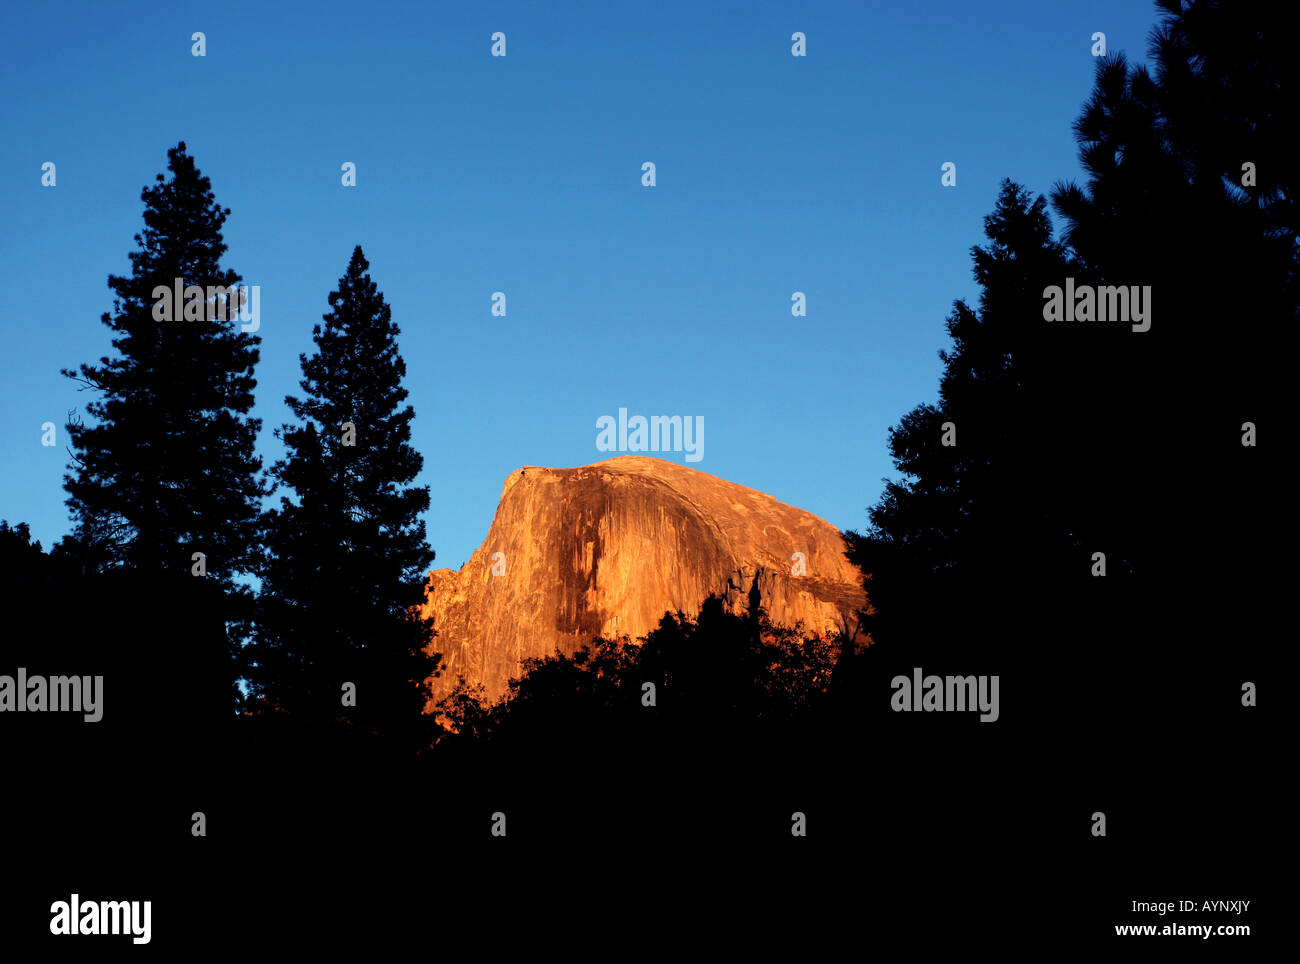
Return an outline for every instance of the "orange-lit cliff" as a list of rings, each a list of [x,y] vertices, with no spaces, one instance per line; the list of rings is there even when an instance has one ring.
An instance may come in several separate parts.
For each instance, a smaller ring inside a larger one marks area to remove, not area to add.
[[[667,609],[695,615],[707,594],[724,592],[732,609],[743,610],[755,572],[759,570],[763,606],[774,623],[830,633],[856,623],[855,612],[865,604],[860,572],[845,559],[839,531],[820,518],[759,492],[664,459],[626,456],[567,470],[528,466],[507,477],[487,539],[460,570],[435,570],[428,576],[426,611],[438,633],[433,649],[442,652],[446,665],[441,678],[433,681],[435,694],[446,694],[459,675],[485,686],[489,699],[504,695],[508,678],[519,675],[522,659],[552,654],[558,647],[567,654],[596,636],[641,636],[653,629]]]

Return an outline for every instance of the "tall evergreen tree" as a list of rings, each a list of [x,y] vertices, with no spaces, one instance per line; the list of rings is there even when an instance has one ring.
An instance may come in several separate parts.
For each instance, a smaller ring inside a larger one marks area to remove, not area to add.
[[[1117,57],[1100,64],[1092,96],[1075,125],[1086,182],[1057,184],[1052,203],[1064,219],[1064,236],[1090,273],[1116,284],[1150,283],[1156,305],[1152,328],[1106,360],[1114,390],[1098,399],[1101,425],[1125,415],[1133,429],[1111,446],[1114,457],[1150,481],[1145,495],[1112,506],[1141,537],[1146,569],[1185,568],[1185,577],[1194,577],[1202,539],[1188,518],[1215,504],[1255,503],[1260,480],[1241,441],[1243,422],[1265,419],[1273,407],[1268,398],[1280,378],[1278,342],[1300,312],[1294,165],[1286,160],[1297,115],[1294,60],[1259,5],[1205,0],[1160,0],[1165,17],[1151,34],[1152,71]]]
[[[1300,245],[1297,238],[1295,166],[1288,159],[1298,112],[1294,91],[1297,69],[1286,38],[1270,28],[1271,8],[1251,1],[1158,0],[1163,18],[1149,36],[1150,70],[1117,56],[1099,65],[1094,91],[1075,125],[1085,181],[1057,184],[1052,201],[1064,220],[1064,235],[1086,272],[1111,284],[1150,283],[1154,301],[1151,331],[1123,337],[1123,349],[1090,359],[1106,374],[1107,390],[1095,399],[1092,445],[1103,473],[1132,481],[1095,502],[1126,535],[1137,578],[1133,594],[1161,615],[1163,632],[1133,648],[1149,677],[1181,676],[1178,688],[1206,706],[1234,706],[1200,670],[1211,665],[1236,684],[1259,675],[1268,634],[1266,604],[1284,591],[1271,556],[1275,541],[1273,512],[1282,494],[1264,460],[1285,431],[1278,399],[1290,359],[1285,340],[1300,311]]]
[[[884,497],[869,511],[873,529],[864,534],[847,533],[851,558],[871,576],[868,586],[874,612],[864,614],[863,627],[879,645],[901,640],[941,647],[974,648],[976,615],[1011,591],[1018,603],[999,614],[1004,621],[1018,618],[1033,585],[1045,584],[1076,560],[1079,520],[1069,517],[1078,503],[1061,489],[1084,484],[1072,462],[1072,441],[1060,421],[1071,403],[1055,372],[1065,348],[1065,330],[1042,323],[1043,286],[1060,281],[1068,270],[1065,250],[1053,240],[1045,202],[1005,180],[994,212],[984,222],[989,245],[972,249],[975,278],[982,288],[978,310],[959,300],[946,322],[953,346],[939,353],[944,363],[937,404],[920,404],[890,432],[891,455],[903,478],[887,482]]]
[[[70,544],[91,570],[118,570],[186,616],[190,644],[202,649],[194,684],[218,689],[227,705],[236,699],[234,657],[238,630],[226,626],[241,618],[244,595],[235,578],[250,569],[256,552],[255,526],[265,490],[254,448],[260,420],[251,418],[259,337],[205,311],[199,320],[157,321],[154,316],[155,287],[191,286],[231,288],[240,276],[219,264],[226,250],[221,230],[230,211],[217,205],[209,185],[182,142],[168,152],[169,179],[160,174],[143,192],[145,229],[136,235],[130,276],[109,275],[115,310],[102,316],[118,355],[64,374],[99,394],[86,408],[95,421],[67,425],[76,463],[64,479],[75,527]],[[193,577],[194,553],[205,554],[206,577]]]
[[[1007,184],[986,227],[992,245],[974,252],[982,299],[978,314],[959,303],[948,324],[954,347],[945,352],[939,404],[918,406],[890,434],[891,451],[905,479],[888,484],[865,536],[850,532],[851,556],[867,571],[874,609],[863,624],[878,642],[957,661],[969,654],[1015,653],[1014,670],[1034,669],[1024,692],[1046,693],[1034,680],[1052,678],[1051,700],[1064,709],[1072,698],[1155,720],[1174,707],[1173,673],[1189,688],[1214,686],[1202,668],[1225,657],[1222,641],[1240,637],[1264,576],[1257,551],[1266,527],[1256,449],[1242,445],[1243,425],[1272,413],[1265,395],[1279,377],[1270,360],[1281,324],[1296,314],[1292,177],[1279,146],[1295,104],[1283,93],[1291,68],[1276,41],[1265,43],[1259,9],[1202,0],[1161,0],[1168,17],[1151,37],[1155,71],[1130,67],[1122,54],[1099,63],[1093,92],[1074,128],[1088,182],[1056,186],[1052,201],[1065,220],[1064,248],[1053,242],[1044,207]],[[1043,312],[1047,287],[1064,285],[1067,276],[1077,285],[1149,289],[1147,331],[1116,321],[1047,322]],[[1243,164],[1256,158],[1272,180],[1244,188]],[[1211,559],[1214,575],[1205,602],[1194,595]],[[1125,698],[1124,686],[1169,697]],[[946,422],[953,423],[955,445],[941,443]],[[1223,709],[1235,701],[1205,695]]]
[[[325,723],[343,715],[360,728],[378,730],[389,745],[428,745],[430,719],[422,715],[427,695],[423,683],[437,665],[423,650],[431,638],[430,624],[412,612],[422,602],[425,576],[433,557],[420,515],[430,504],[428,487],[411,486],[424,460],[410,445],[413,408],[406,404],[405,365],[396,342],[400,331],[368,270],[369,264],[358,245],[337,290],[329,293],[330,312],[314,328],[315,354],[301,356],[303,397],[285,398],[298,423],[277,430],[289,453],[272,467],[272,477],[297,495],[264,514],[266,558],[251,681],[267,703],[309,723]],[[346,683],[355,684],[355,706],[342,698]]]

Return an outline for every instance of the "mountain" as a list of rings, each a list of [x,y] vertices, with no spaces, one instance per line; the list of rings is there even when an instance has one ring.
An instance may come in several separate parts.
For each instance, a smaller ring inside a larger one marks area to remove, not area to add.
[[[432,684],[437,697],[450,690],[459,674],[484,686],[490,700],[505,694],[509,677],[520,675],[523,659],[553,654],[557,648],[568,654],[597,636],[637,638],[651,631],[667,610],[696,615],[708,594],[724,594],[732,611],[743,611],[756,571],[763,605],[774,623],[828,633],[856,625],[855,612],[866,604],[861,573],[846,558],[839,530],[808,512],[787,505],[766,494],[664,459],[623,456],[571,469],[525,466],[507,477],[486,541],[459,570],[434,570],[427,580],[424,614],[432,618],[438,635],[432,648],[444,654],[445,670]]]

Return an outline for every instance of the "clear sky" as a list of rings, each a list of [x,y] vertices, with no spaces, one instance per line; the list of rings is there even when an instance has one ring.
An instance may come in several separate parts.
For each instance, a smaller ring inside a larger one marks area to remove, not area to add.
[[[706,436],[698,469],[767,492],[843,528],[864,528],[890,466],[886,430],[915,404],[934,400],[952,300],[977,296],[969,257],[1004,176],[1040,193],[1079,173],[1071,125],[1092,85],[1092,34],[1141,61],[1156,13],[1150,2],[702,3],[554,2],[258,3],[5,3],[0,64],[0,278],[6,298],[0,385],[0,517],[27,523],[47,547],[69,529],[63,488],[67,413],[89,399],[57,372],[110,352],[108,274],[126,274],[142,216],[141,189],[166,168],[166,150],[182,139],[227,208],[225,265],[261,288],[261,356],[255,414],[264,419],[260,449],[268,465],[281,451],[270,430],[290,417],[282,398],[297,389],[298,357],[358,242],[398,324],[431,504],[426,523],[439,566],[459,567],[485,537],[505,478],[520,465],[578,466],[620,454],[596,450],[597,418],[619,414],[703,416]],[[44,421],[59,425],[56,447],[40,445]],[[956,187],[941,187],[941,164],[956,163]],[[807,317],[791,316],[793,292],[806,293]],[[506,318],[491,315],[494,291],[506,293]],[[191,56],[193,32],[205,32],[206,57]],[[793,32],[806,34],[806,57],[791,56]],[[43,162],[56,163],[56,186],[41,186]],[[495,31],[506,34],[506,57],[490,56]],[[356,164],[356,187],[342,187],[340,167]],[[641,185],[645,161],[656,164],[656,186]]]

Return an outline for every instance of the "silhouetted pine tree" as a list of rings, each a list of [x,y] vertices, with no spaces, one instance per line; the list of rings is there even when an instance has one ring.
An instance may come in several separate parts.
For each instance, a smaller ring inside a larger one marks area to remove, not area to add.
[[[883,499],[869,511],[873,528],[865,534],[847,532],[851,559],[871,576],[867,586],[875,613],[863,616],[863,627],[878,645],[853,659],[879,666],[881,653],[892,652],[912,666],[927,655],[976,653],[986,657],[1013,644],[1014,624],[1025,618],[1045,585],[1082,560],[1073,494],[1088,484],[1078,477],[1064,406],[1070,405],[1055,377],[1066,347],[1063,330],[1042,322],[1043,286],[1060,281],[1067,269],[1066,253],[1053,239],[1044,201],[1005,180],[994,212],[984,222],[989,245],[972,249],[975,276],[982,289],[978,312],[959,300],[946,322],[953,346],[939,354],[944,363],[937,405],[919,405],[890,432],[891,456],[904,478],[887,482]],[[989,610],[997,611],[997,629],[989,629]],[[889,692],[870,697],[878,704]]]
[[[876,613],[863,621],[883,650],[854,659],[872,670],[870,706],[884,707],[887,677],[934,656],[936,672],[991,672],[1001,654],[1016,653],[1003,671],[1023,673],[1023,690],[1082,725],[1103,705],[1109,719],[1148,723],[1199,704],[1230,711],[1237,701],[1208,667],[1235,651],[1266,574],[1254,560],[1268,526],[1256,450],[1242,446],[1243,423],[1267,418],[1279,327],[1296,315],[1293,171],[1285,167],[1281,121],[1296,109],[1283,90],[1292,72],[1277,41],[1263,41],[1264,18],[1253,6],[1169,1],[1170,18],[1153,34],[1154,73],[1114,57],[1099,63],[1093,94],[1074,127],[1088,183],[1056,186],[1052,200],[1065,219],[1065,249],[1054,243],[1041,199],[1033,205],[1008,183],[986,228],[993,245],[975,251],[981,310],[955,307],[938,404],[919,406],[891,434],[891,452],[905,479],[888,485],[865,536],[850,532],[851,556],[864,569]],[[1123,321],[1046,321],[1046,288],[1064,285],[1150,287],[1149,331]],[[1253,152],[1275,173],[1255,190],[1240,184]],[[941,445],[945,422],[952,422],[956,445]],[[1098,576],[1094,553],[1105,553],[1105,577]]]
[[[411,486],[424,460],[410,445],[413,408],[402,404],[409,394],[402,384],[407,369],[397,347],[398,326],[367,270],[369,265],[358,245],[337,290],[329,295],[331,310],[313,330],[316,354],[301,356],[303,397],[285,399],[299,423],[276,430],[289,454],[271,468],[274,479],[295,493],[263,517],[268,560],[263,570],[254,664],[250,673],[256,692],[273,706],[313,725],[343,716],[362,729],[377,729],[389,745],[428,744],[432,720],[422,715],[426,694],[423,682],[437,664],[422,651],[430,639],[430,624],[410,612],[422,601],[425,576],[433,558],[419,514],[429,507],[429,488]],[[343,705],[343,684],[356,684],[356,706]]]
[[[1153,300],[1151,331],[1119,334],[1115,342],[1078,360],[1101,374],[1105,388],[1095,393],[1093,429],[1080,439],[1093,453],[1098,475],[1124,481],[1094,499],[1095,510],[1107,513],[1133,561],[1132,599],[1161,614],[1161,630],[1126,648],[1150,679],[1161,679],[1190,705],[1235,708],[1234,691],[1260,669],[1255,660],[1268,633],[1261,604],[1283,591],[1272,556],[1276,482],[1261,461],[1285,431],[1277,398],[1288,353],[1283,346],[1300,308],[1294,163],[1289,158],[1297,116],[1295,60],[1287,40],[1270,29],[1270,8],[1254,3],[1160,0],[1164,18],[1150,36],[1151,69],[1130,65],[1121,55],[1099,64],[1094,90],[1075,126],[1086,181],[1056,185],[1052,202],[1064,219],[1064,236],[1090,275],[1116,285],[1151,284]],[[1243,446],[1247,422],[1252,424],[1259,444]],[[1115,623],[1133,620],[1117,612]]]
[[[1294,60],[1259,4],[1161,1],[1166,18],[1151,34],[1152,70],[1130,66],[1121,55],[1100,65],[1093,94],[1075,126],[1087,182],[1056,185],[1052,202],[1064,218],[1064,236],[1089,270],[1113,283],[1151,282],[1156,303],[1152,329],[1114,355],[1110,366],[1118,389],[1099,399],[1111,418],[1123,407],[1132,426],[1121,458],[1155,483],[1146,497],[1129,498],[1118,508],[1140,524],[1152,569],[1184,565],[1191,576],[1205,544],[1187,517],[1212,504],[1257,504],[1260,479],[1251,468],[1254,453],[1241,445],[1242,423],[1267,418],[1270,393],[1282,372],[1275,362],[1284,333],[1300,312],[1294,165],[1287,158],[1297,115]]]
[[[140,588],[143,599],[122,602],[144,645],[155,645],[187,692],[186,701],[206,712],[220,702],[229,712],[236,699],[235,642],[247,595],[233,580],[251,567],[256,551],[255,526],[264,490],[254,446],[261,420],[251,418],[259,338],[227,320],[154,320],[155,286],[235,286],[240,276],[218,264],[226,249],[220,229],[230,212],[216,205],[208,177],[202,176],[182,142],[168,152],[169,179],[160,174],[143,192],[145,229],[136,235],[130,276],[109,275],[115,310],[101,319],[112,330],[115,355],[64,373],[99,394],[86,408],[94,421],[68,424],[76,464],[64,478],[75,529],[64,548],[90,571],[115,569]],[[201,579],[191,574],[194,552],[205,554],[207,576]],[[157,617],[156,633],[146,630],[151,617]]]

